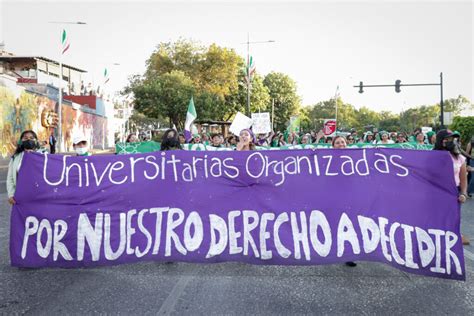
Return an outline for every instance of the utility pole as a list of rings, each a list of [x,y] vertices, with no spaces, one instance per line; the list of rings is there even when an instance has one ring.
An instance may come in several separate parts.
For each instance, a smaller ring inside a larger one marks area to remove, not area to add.
[[[247,65],[246,69],[247,83],[247,116],[251,117],[250,116],[251,114],[250,107],[250,91],[251,87],[250,68],[250,44],[270,43],[274,43],[275,41],[276,40],[258,41],[250,42],[250,37],[248,32],[247,41],[248,42],[242,43],[247,45]]]
[[[62,103],[63,99],[62,90],[63,70],[62,61],[62,56],[64,53],[62,44],[60,50],[61,52],[59,62],[59,75],[58,73],[59,80],[58,87],[59,91],[58,100],[58,154],[63,150],[62,123]],[[57,21],[47,22],[53,24],[67,24],[86,25],[86,22],[77,22]],[[60,35],[59,39],[63,37],[65,30],[61,29]]]

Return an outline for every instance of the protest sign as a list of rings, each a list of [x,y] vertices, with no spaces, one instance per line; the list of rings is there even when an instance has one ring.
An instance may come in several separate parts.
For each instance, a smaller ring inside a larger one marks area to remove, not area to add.
[[[426,135],[427,133],[433,130],[432,127],[422,127],[422,133]]]
[[[264,134],[269,133],[271,132],[271,128],[270,113],[266,112],[262,113],[252,113],[252,130],[254,134]]]
[[[301,121],[299,116],[291,116],[290,119],[290,123],[288,127],[287,128],[287,132],[291,133],[292,132],[298,133],[300,130],[300,125]]]
[[[210,263],[226,261],[238,261],[256,264],[303,265],[329,264],[363,260],[382,262],[411,273],[461,280],[465,278],[463,252],[460,234],[460,211],[449,153],[441,151],[417,151],[394,149],[321,149],[317,150],[218,152],[175,151],[140,154],[83,157],[27,153],[23,156],[11,217],[10,255],[12,265],[19,267],[88,267],[150,260]]]
[[[238,136],[243,129],[251,128],[252,124],[252,119],[239,112],[238,111],[229,129],[230,132]]]
[[[336,126],[337,128],[336,120],[334,119],[325,119],[324,122],[323,132],[325,136],[334,136],[336,132]]]

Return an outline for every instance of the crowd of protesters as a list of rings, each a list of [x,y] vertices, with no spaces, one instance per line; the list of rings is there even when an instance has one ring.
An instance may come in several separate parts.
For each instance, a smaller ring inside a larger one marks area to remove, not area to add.
[[[368,131],[364,133],[358,133],[355,129],[348,132],[337,133],[337,136],[343,136],[347,145],[360,144],[388,144],[411,143],[430,145],[434,145],[436,141],[436,132],[430,131],[424,135],[420,129],[416,129],[411,135],[403,132],[372,131]],[[332,144],[334,136],[327,136],[321,131],[317,132],[313,131],[309,133],[283,132],[273,132],[266,134],[261,134],[253,135],[254,140],[253,143],[255,146],[278,147],[288,146],[302,144],[319,144],[321,143]],[[188,142],[192,144],[202,144],[215,147],[230,147],[235,148],[239,141],[240,136],[231,135],[226,138],[220,133],[203,133],[201,134],[194,134]],[[181,145],[187,143],[183,133],[179,133],[178,138]]]

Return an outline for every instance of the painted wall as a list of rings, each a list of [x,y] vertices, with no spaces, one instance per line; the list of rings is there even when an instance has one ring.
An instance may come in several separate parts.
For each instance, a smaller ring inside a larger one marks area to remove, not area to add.
[[[32,129],[37,133],[40,141],[47,141],[50,133],[50,129],[42,125],[41,116],[44,111],[55,111],[56,101],[46,95],[32,92],[27,90],[20,86],[13,84],[14,78],[8,76],[0,75],[0,154],[4,157],[10,156],[15,150],[20,135],[23,130]],[[87,137],[92,148],[107,148],[111,145],[108,137],[109,133],[107,123],[107,118],[81,109],[73,108],[71,103],[67,101],[62,104],[62,127],[64,151],[72,151],[72,139],[77,134],[81,134]]]

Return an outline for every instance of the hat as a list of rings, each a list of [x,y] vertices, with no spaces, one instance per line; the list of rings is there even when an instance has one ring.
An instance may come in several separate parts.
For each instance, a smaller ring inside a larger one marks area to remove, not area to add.
[[[77,145],[79,143],[85,141],[83,142],[87,142],[87,138],[83,135],[77,135],[73,137],[73,145]]]
[[[382,131],[378,134],[382,135],[386,134],[384,135],[388,135],[390,134],[386,131]]]
[[[435,131],[430,131],[428,132],[427,133],[427,138],[430,138],[437,133],[433,132]]]
[[[459,134],[456,134],[451,131],[451,130],[444,129],[439,131],[438,130],[437,136],[436,134],[437,139],[442,139],[440,140],[450,137],[459,137]]]
[[[461,136],[460,132],[458,131],[454,131],[453,134],[454,137],[456,137],[460,138]]]
[[[374,134],[370,131],[367,131],[366,133],[367,137],[368,135],[372,135]]]

